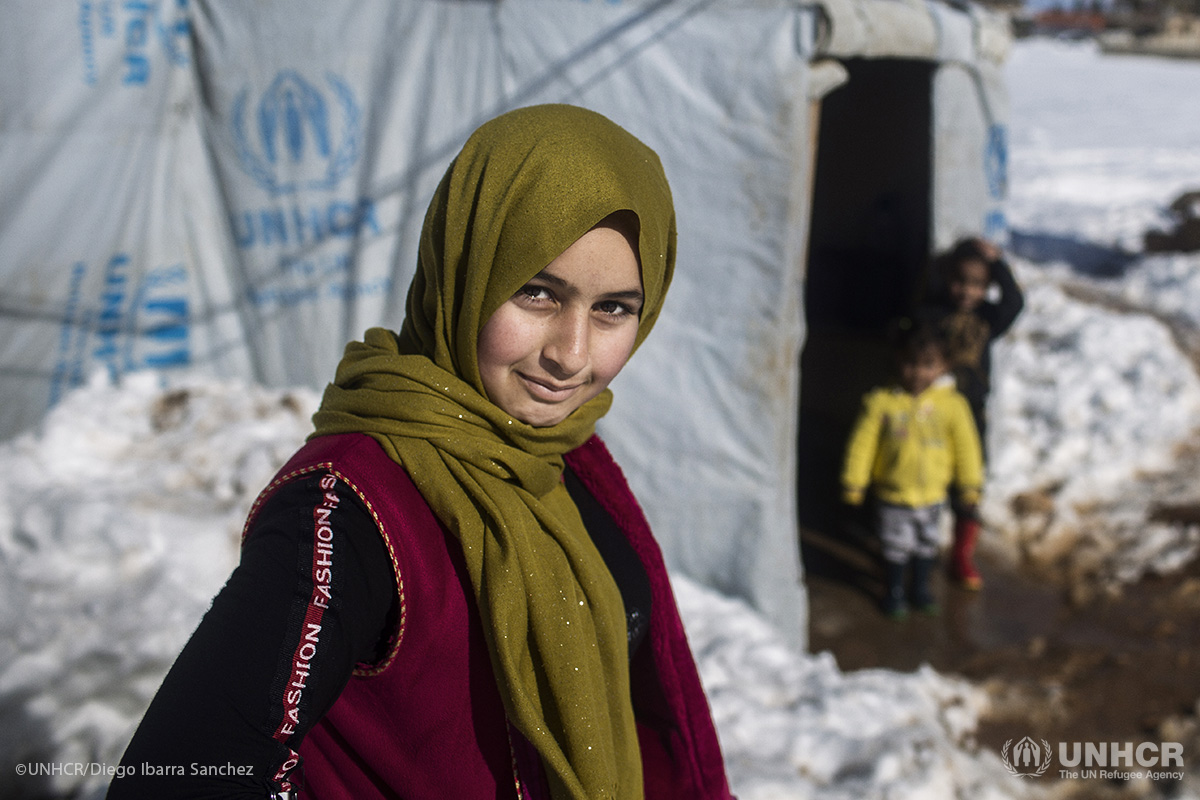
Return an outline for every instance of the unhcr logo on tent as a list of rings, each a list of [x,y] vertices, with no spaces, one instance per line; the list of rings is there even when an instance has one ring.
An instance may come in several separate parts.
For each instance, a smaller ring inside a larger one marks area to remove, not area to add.
[[[988,128],[984,165],[989,194],[994,199],[1003,199],[1007,193],[1008,167],[1008,152],[1006,127],[999,124],[993,124]]]
[[[281,71],[251,110],[249,101],[250,90],[243,90],[235,100],[232,110],[232,130],[239,161],[243,169],[263,188],[273,194],[288,194],[302,189],[331,190],[347,175],[359,156],[361,133],[361,114],[351,89],[345,81],[330,72],[325,75],[325,92],[293,70]]]
[[[88,276],[96,271],[83,262],[76,263],[71,272],[67,298],[59,323],[58,347],[50,382],[49,404],[54,405],[69,388],[83,384],[94,367],[103,365],[112,377],[143,368],[162,369],[185,367],[192,363],[191,334],[192,323],[189,291],[190,273],[183,263],[167,264],[145,269],[129,253],[119,252],[112,255],[89,287]]]
[[[106,52],[120,50],[121,84],[127,87],[143,87],[148,85],[157,63],[186,68],[190,62],[188,0],[128,0],[118,3],[107,0],[79,0],[76,18],[79,34],[84,83],[93,87],[100,83],[100,64],[107,62]],[[161,57],[156,55],[155,38],[162,51]]]
[[[984,173],[990,198],[999,203],[1006,197],[1008,184],[1008,148],[1006,127],[1000,124],[991,124],[988,129],[983,161]],[[982,231],[985,237],[994,241],[1004,240],[1007,235],[1007,220],[1002,208],[996,207],[985,213]]]

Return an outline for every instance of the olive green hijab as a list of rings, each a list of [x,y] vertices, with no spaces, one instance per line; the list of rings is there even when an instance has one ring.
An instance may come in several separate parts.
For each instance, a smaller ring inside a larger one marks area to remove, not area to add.
[[[645,300],[636,341],[641,344],[657,317],[674,268],[675,221],[668,183],[655,153],[626,131],[595,112],[564,104],[515,109],[483,125],[471,136],[442,179],[424,220],[417,273],[409,291],[407,317],[398,336],[379,328],[349,346],[315,417],[316,435],[355,431],[370,434],[405,468],[442,523],[461,542],[501,695],[511,722],[540,752],[555,799],[642,798],[641,760],[630,696],[625,614],[620,594],[562,483],[563,454],[585,443],[612,401],[608,389],[555,426],[534,427],[514,419],[488,400],[476,362],[478,333],[493,312],[570,245],[614,211],[631,210],[638,219],[638,247]]]

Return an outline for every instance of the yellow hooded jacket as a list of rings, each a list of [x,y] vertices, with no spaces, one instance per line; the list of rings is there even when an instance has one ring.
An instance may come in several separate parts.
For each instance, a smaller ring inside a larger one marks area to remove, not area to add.
[[[842,478],[844,498],[850,504],[860,504],[869,487],[883,502],[910,507],[926,506],[946,501],[950,485],[956,486],[964,503],[978,503],[983,481],[983,466],[979,436],[966,400],[954,387],[952,378],[944,376],[919,395],[914,396],[897,387],[879,388],[868,393],[850,438]]]

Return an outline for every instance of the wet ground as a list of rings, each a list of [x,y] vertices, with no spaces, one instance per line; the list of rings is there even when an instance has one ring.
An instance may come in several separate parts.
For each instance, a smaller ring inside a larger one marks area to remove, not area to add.
[[[1195,720],[1200,691],[1200,564],[1193,563],[1174,575],[1149,578],[1126,588],[1120,597],[1102,596],[1076,608],[1068,601],[1069,592],[1050,577],[1038,580],[1008,571],[982,554],[978,561],[986,583],[981,592],[969,592],[938,581],[943,608],[937,617],[915,615],[897,623],[877,611],[882,578],[870,546],[808,531],[801,536],[810,604],[809,645],[813,652],[830,650],[843,670],[881,667],[909,672],[926,662],[942,673],[962,676],[991,690],[994,709],[978,730],[978,742],[999,754],[1006,741],[1028,736],[1051,741],[1190,741],[1195,735]],[[1187,745],[1189,755],[1195,755],[1195,741]]]

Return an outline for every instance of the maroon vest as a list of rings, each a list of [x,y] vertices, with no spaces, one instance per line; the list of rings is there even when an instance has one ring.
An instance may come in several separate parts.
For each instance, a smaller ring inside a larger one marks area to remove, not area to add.
[[[292,774],[304,798],[404,798],[410,800],[497,798],[531,800],[544,796],[545,786],[537,756],[506,721],[458,542],[439,522],[404,470],[389,458],[374,440],[359,433],[313,438],[286,464],[258,502],[291,479],[320,470],[343,480],[368,506],[390,551],[397,580],[400,611],[388,653],[380,663],[360,666],[328,714],[310,731],[300,748],[301,768]],[[643,562],[652,587],[651,631],[633,664],[631,676],[648,799],[726,800],[730,797],[716,735],[656,542],[621,472],[597,436],[566,456],[568,464],[620,527]]]

